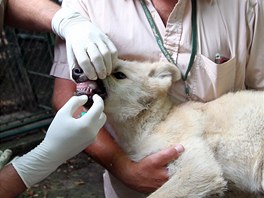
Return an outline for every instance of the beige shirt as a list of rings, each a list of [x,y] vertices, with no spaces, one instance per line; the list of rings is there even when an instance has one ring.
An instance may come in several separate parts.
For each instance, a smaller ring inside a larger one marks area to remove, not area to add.
[[[3,29],[4,19],[4,14],[6,2],[6,0],[0,0],[0,31],[1,33]]]
[[[214,99],[229,91],[234,91],[247,88],[258,89],[264,89],[264,1],[260,0],[199,0],[197,3],[198,41],[198,49],[194,64],[188,77],[187,82],[191,90],[191,98],[196,100],[207,101]],[[88,0],[64,0],[62,6],[74,8],[81,13],[100,28],[103,32],[107,34],[117,47],[120,58],[132,60],[146,60],[157,61],[165,59],[157,44],[140,3],[138,0],[98,0],[94,1]],[[171,54],[180,69],[185,72],[189,59],[191,51],[191,1],[180,0],[175,7],[168,20],[166,27],[162,22],[160,17],[150,1],[147,1],[147,5],[163,38],[165,45]],[[69,78],[69,74],[64,43],[56,46],[54,64],[51,73],[52,75],[64,78]],[[175,83],[171,91],[172,98],[181,102],[188,100],[184,91],[184,84],[181,80],[180,82]],[[215,63],[215,57],[218,52],[229,60],[222,64]]]
[[[195,100],[208,101],[218,97],[223,94],[230,91],[234,91],[247,88],[264,90],[264,0],[197,0],[198,48],[194,64],[187,79],[187,83],[191,90],[191,98]],[[62,6],[74,8],[81,13],[108,35],[117,47],[120,58],[132,60],[137,60],[166,61],[157,44],[139,0],[64,0]],[[167,24],[165,26],[150,0],[147,0],[147,5],[163,38],[166,47],[183,73],[186,71],[191,51],[191,35],[192,31],[191,24],[191,1],[184,0],[180,0],[173,10],[169,17]],[[105,189],[105,196],[109,198],[126,197],[126,198],[145,197],[131,190],[126,187],[113,177],[109,177],[107,173],[104,175]],[[64,78],[69,78],[69,74],[66,56],[65,44],[61,43],[56,46],[54,64],[51,73],[52,75]],[[173,85],[170,93],[174,102],[182,102],[187,101],[183,81],[179,81]],[[219,53],[228,60],[221,64],[215,63],[215,56]]]

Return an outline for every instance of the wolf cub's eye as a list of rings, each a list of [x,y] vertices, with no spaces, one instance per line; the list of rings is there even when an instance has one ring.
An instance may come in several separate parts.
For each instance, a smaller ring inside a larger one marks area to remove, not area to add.
[[[121,72],[117,72],[112,75],[117,79],[123,79],[127,78],[125,74]]]

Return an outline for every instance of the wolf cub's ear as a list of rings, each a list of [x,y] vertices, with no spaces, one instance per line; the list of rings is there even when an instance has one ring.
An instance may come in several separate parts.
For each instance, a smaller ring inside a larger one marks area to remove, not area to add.
[[[154,63],[156,67],[149,73],[150,78],[151,77],[157,77],[162,79],[166,78],[170,78],[173,83],[181,78],[181,73],[179,69],[173,64],[166,62],[157,62],[159,63]]]

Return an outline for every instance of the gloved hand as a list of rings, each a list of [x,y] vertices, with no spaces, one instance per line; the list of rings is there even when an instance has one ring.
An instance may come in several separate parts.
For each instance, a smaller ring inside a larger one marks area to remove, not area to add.
[[[117,59],[117,49],[109,38],[98,28],[87,19],[82,16],[78,13],[71,10],[67,8],[61,8],[55,15],[52,20],[52,28],[54,32],[59,36],[66,40],[67,56],[70,72],[70,77],[72,70],[75,66],[77,64],[82,68],[87,77],[91,80],[96,80],[98,76],[98,78],[103,79],[112,72],[113,65]]]
[[[99,130],[104,124],[106,120],[106,116],[103,112],[104,106],[103,100],[98,95],[94,95],[93,98],[94,102],[91,108],[81,117],[77,119],[72,117],[76,110],[87,101],[87,96],[84,95],[80,96],[73,96],[58,112],[50,126],[44,139],[38,146],[28,153],[19,158],[16,159],[11,162],[19,175],[27,187],[29,187],[37,183],[46,177],[55,170],[60,165],[64,162],[80,152],[94,141]]]

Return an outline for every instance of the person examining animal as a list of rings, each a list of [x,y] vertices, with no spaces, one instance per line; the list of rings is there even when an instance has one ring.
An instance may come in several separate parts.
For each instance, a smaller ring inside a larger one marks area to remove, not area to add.
[[[88,99],[85,95],[80,97],[72,97],[57,114],[48,130],[44,139],[39,146],[17,159],[13,160],[11,164],[6,165],[0,172],[0,197],[8,198],[17,196],[31,186],[42,180],[55,170],[61,164],[66,160],[81,152],[84,148],[93,142],[99,130],[103,125],[106,119],[103,111],[104,105],[102,99],[98,96],[93,96],[96,103],[82,118],[76,119],[73,115],[76,109],[82,106]],[[91,23],[79,14],[79,13],[67,8],[63,9],[57,4],[49,0],[0,0],[0,31],[2,31],[4,25],[30,30],[46,32],[53,32],[60,36],[62,39],[66,39],[68,48],[68,56],[73,64],[78,64],[85,72],[87,69],[87,63],[93,62],[86,52],[90,39],[81,28],[84,24],[89,24]],[[102,35],[98,42],[103,44],[106,49],[107,47],[107,52],[104,56],[99,53],[93,57],[102,64],[104,58],[110,60],[116,57],[116,49],[106,35]],[[6,161],[7,157],[4,152],[0,157]],[[107,67],[111,67],[112,61],[108,61]],[[101,68],[105,68],[106,65],[100,64]]]
[[[62,6],[71,7],[80,13],[109,37],[117,49],[119,58],[124,60],[146,62],[168,61],[174,63],[181,71],[182,79],[173,83],[169,91],[169,95],[173,103],[180,104],[190,101],[209,102],[229,92],[234,92],[247,89],[264,90],[264,71],[263,67],[264,47],[264,26],[264,2],[260,0],[230,0],[202,0],[198,1],[170,0],[155,0],[107,1],[103,0],[91,1],[87,0],[77,1],[64,0]],[[142,197],[138,194],[153,192],[168,180],[168,172],[165,166],[182,154],[184,145],[177,144],[178,152],[173,147],[153,154],[137,162],[131,160],[117,144],[115,131],[111,129],[111,125],[107,123],[106,127],[101,130],[95,143],[87,147],[86,151],[99,163],[107,169],[104,175],[105,197],[112,198],[124,197],[129,198]],[[56,77],[53,98],[53,104],[58,110],[73,95],[76,89],[76,84],[72,81],[70,72],[65,72],[74,65],[68,65],[63,41],[59,41],[56,47],[54,63],[51,74]],[[114,185],[119,182],[123,184],[122,188]],[[113,63],[112,72],[116,69]]]

